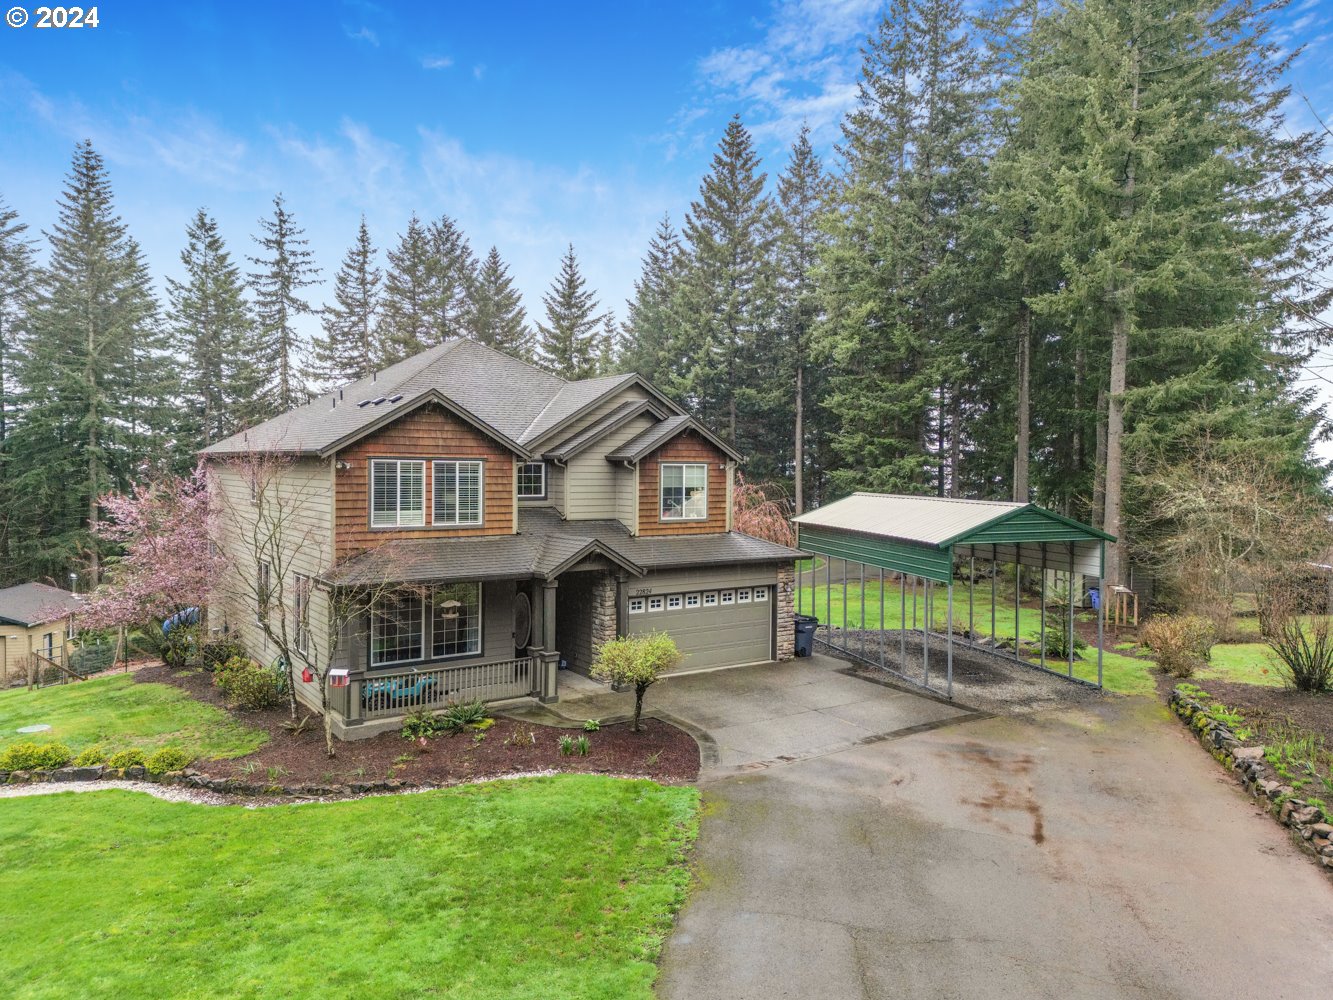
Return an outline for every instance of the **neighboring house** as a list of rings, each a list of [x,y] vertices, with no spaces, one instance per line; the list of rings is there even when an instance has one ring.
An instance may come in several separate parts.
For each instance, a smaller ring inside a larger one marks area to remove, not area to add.
[[[41,583],[28,583],[0,590],[0,686],[6,686],[17,678],[26,679],[34,654],[62,662],[71,638],[71,615],[81,608],[80,598],[68,591]]]
[[[636,374],[569,382],[469,340],[454,339],[206,449],[221,503],[233,512],[260,507],[250,469],[274,454],[286,456],[276,495],[289,507],[286,547],[278,559],[258,557],[250,522],[232,524],[219,540],[229,558],[255,574],[251,596],[233,591],[215,604],[212,622],[239,631],[252,655],[269,659],[277,654],[257,623],[261,592],[293,595],[279,611],[312,670],[297,692],[304,703],[318,708],[321,670],[348,671],[335,695],[334,730],[347,739],[393,727],[407,710],[466,698],[557,697],[558,666],[586,673],[599,644],[618,635],[660,630],[670,633],[685,654],[680,670],[787,659],[792,655],[793,550],[731,531],[731,498],[737,453]],[[334,613],[356,594],[371,595],[366,613]],[[290,580],[275,580],[273,562],[286,567]]]

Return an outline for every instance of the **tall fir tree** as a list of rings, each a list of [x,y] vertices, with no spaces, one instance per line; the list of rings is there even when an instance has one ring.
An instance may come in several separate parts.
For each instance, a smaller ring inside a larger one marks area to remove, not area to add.
[[[433,329],[431,343],[440,343],[451,337],[466,336],[470,327],[469,314],[473,307],[473,288],[477,279],[477,263],[467,239],[451,217],[444,215],[429,226],[430,260],[427,270]]]
[[[782,373],[787,385],[780,404],[790,416],[782,425],[791,429],[791,465],[793,472],[793,507],[797,515],[805,510],[807,470],[810,466],[810,439],[823,440],[821,421],[817,418],[812,428],[809,401],[821,396],[821,371],[811,363],[811,339],[822,312],[814,272],[825,237],[820,224],[832,187],[809,138],[809,128],[803,126],[791,150],[789,164],[778,180],[778,196],[781,212],[776,248],[779,288],[779,326],[784,363]]]
[[[355,242],[348,250],[334,281],[334,303],[322,311],[322,335],[313,338],[308,378],[325,388],[367,377],[385,355],[378,323],[382,274],[375,261],[377,255],[363,215]]]
[[[260,249],[260,255],[248,258],[259,270],[250,274],[257,330],[256,361],[269,375],[269,380],[257,398],[255,417],[263,418],[284,412],[308,401],[310,392],[304,382],[306,348],[295,324],[300,316],[313,314],[314,310],[303,296],[303,290],[317,284],[320,272],[308,247],[308,241],[288,210],[283,195],[275,196],[273,218],[259,220],[261,233],[253,239]]]
[[[1308,446],[1316,417],[1291,390],[1292,366],[1303,357],[1294,337],[1307,315],[1317,315],[1328,302],[1328,289],[1302,287],[1304,277],[1328,265],[1329,224],[1318,202],[1328,185],[1321,137],[1289,132],[1281,108],[1290,91],[1279,82],[1288,60],[1268,36],[1266,8],[1229,0],[1198,0],[1173,7],[1170,17],[1156,0],[1088,0],[1045,23],[1015,96],[1036,134],[1025,179],[1045,192],[1033,212],[1033,243],[1062,267],[1058,284],[1031,299],[1034,312],[1067,327],[1105,393],[1104,458],[1099,472],[1102,524],[1120,540],[1107,551],[1108,585],[1127,583],[1129,514],[1137,504],[1136,470],[1188,452],[1200,439],[1283,457],[1297,478],[1309,476]]]
[[[16,419],[19,389],[15,379],[21,339],[25,336],[27,316],[32,300],[32,281],[34,273],[34,241],[27,236],[27,225],[20,221],[18,214],[0,200],[0,567],[13,565],[9,552],[10,524],[19,511],[9,488],[11,465],[8,441]],[[14,582],[4,570],[0,570],[0,587]]]
[[[737,114],[730,120],[711,162],[711,168],[687,214],[683,234],[688,248],[676,297],[676,316],[681,333],[680,354],[692,361],[682,381],[688,402],[706,419],[721,430],[722,436],[746,455],[757,480],[779,472],[769,456],[755,453],[758,431],[765,421],[765,373],[771,372],[777,314],[776,270],[773,264],[775,225],[773,202],[764,192],[767,175],[763,171],[750,134]]]
[[[391,363],[416,354],[439,342],[436,310],[438,303],[433,275],[436,269],[431,237],[427,228],[415,213],[411,217],[396,249],[388,251],[388,267],[385,275],[380,317],[381,337],[387,361]]]
[[[58,219],[49,235],[48,264],[40,273],[18,373],[23,392],[23,419],[13,435],[14,495],[22,519],[13,526],[12,551],[20,575],[64,580],[66,572],[83,567],[94,584],[100,576],[99,497],[109,489],[124,489],[142,462],[158,462],[165,452],[172,388],[160,319],[141,251],[114,208],[111,186],[101,158],[87,140],[76,147],[72,167],[58,205]]]
[[[970,51],[959,0],[894,0],[866,49],[857,105],[843,126],[845,167],[838,211],[828,215],[829,245],[822,255],[820,283],[827,315],[819,333],[820,350],[835,365],[827,403],[839,422],[833,444],[842,463],[835,477],[839,488],[958,494],[966,440],[967,348],[973,333],[971,252],[963,245],[977,207],[982,159],[979,141],[982,109],[979,70]]]
[[[178,464],[190,463],[194,452],[242,428],[249,402],[262,387],[264,378],[250,356],[254,322],[243,294],[244,284],[239,268],[232,262],[215,220],[201,207],[186,229],[187,244],[180,256],[187,278],[183,281],[167,279],[169,306],[168,322],[178,356],[182,357],[181,386],[185,416],[181,423]]]
[[[640,277],[634,283],[634,297],[628,303],[621,350],[616,363],[620,370],[637,373],[673,394],[679,391],[679,382],[684,374],[677,349],[678,328],[674,318],[673,307],[683,260],[683,250],[679,236],[668,215],[664,215],[650,240],[647,252],[642,261]]]
[[[526,361],[531,361],[533,357],[532,334],[528,326],[521,298],[496,247],[492,246],[478,270],[472,287],[467,333],[472,339],[502,352]]]
[[[546,310],[546,324],[538,324],[539,340],[542,362],[557,375],[572,380],[591,378],[599,374],[599,332],[603,319],[595,293],[587,289],[572,243],[562,257],[560,271],[543,299]]]

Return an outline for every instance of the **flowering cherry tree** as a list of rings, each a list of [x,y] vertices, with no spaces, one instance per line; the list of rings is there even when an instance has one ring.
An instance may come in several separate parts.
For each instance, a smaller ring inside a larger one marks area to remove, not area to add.
[[[202,466],[187,476],[168,476],[136,483],[128,494],[109,493],[98,500],[107,517],[98,526],[98,536],[122,546],[125,554],[108,567],[108,580],[91,595],[76,621],[83,628],[128,628],[159,621],[186,608],[204,605],[221,572],[221,558],[210,542],[211,520],[208,485]]]

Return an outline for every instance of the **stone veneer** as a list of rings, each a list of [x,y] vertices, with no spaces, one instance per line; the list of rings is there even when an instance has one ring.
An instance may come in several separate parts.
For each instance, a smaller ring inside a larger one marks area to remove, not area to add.
[[[593,585],[589,611],[591,618],[591,651],[594,658],[604,643],[617,637],[617,586],[613,575],[609,573],[602,573],[597,575]]]
[[[794,613],[795,564],[785,564],[778,569],[775,598],[777,602],[777,660],[782,661],[792,660],[795,652]]]

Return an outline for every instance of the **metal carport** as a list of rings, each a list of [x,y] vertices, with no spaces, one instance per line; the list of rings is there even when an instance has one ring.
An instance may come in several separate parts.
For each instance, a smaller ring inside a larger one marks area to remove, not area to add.
[[[930,687],[930,638],[934,629],[932,591],[937,584],[947,587],[945,632],[947,694],[952,697],[954,643],[958,640],[996,655],[1006,655],[997,645],[995,617],[997,569],[1002,565],[1015,565],[1015,627],[1013,660],[1032,666],[1046,668],[1046,590],[1048,570],[1068,575],[1067,667],[1063,674],[1073,681],[1091,683],[1074,675],[1074,619],[1083,579],[1095,576],[1101,596],[1097,612],[1097,687],[1102,685],[1102,652],[1105,616],[1104,559],[1106,543],[1114,536],[1033,504],[869,493],[858,493],[794,518],[800,549],[825,557],[827,610],[831,611],[834,559],[843,562],[843,651],[856,655],[847,645],[847,568],[852,562],[861,566],[862,638],[859,658],[875,662],[865,649],[865,567],[879,570],[881,608],[879,666],[888,670],[884,645],[884,571],[900,574],[900,595],[899,664],[906,664],[906,595],[909,578],[913,592],[913,632],[916,624],[915,598],[919,584],[927,595],[921,632],[925,687]],[[1023,568],[1041,571],[1041,611],[1040,662],[1032,665],[1022,658],[1019,622]],[[977,560],[991,562],[991,620],[988,641],[978,640],[974,598]],[[962,637],[955,638],[954,580],[957,566],[968,564],[968,626]],[[812,602],[816,596],[817,568],[810,569]]]

